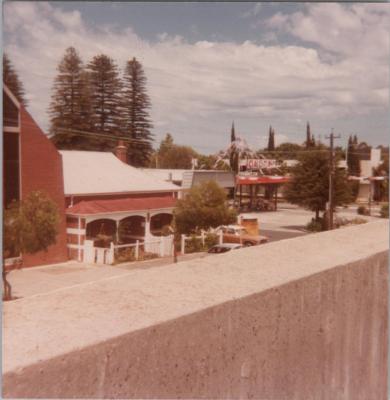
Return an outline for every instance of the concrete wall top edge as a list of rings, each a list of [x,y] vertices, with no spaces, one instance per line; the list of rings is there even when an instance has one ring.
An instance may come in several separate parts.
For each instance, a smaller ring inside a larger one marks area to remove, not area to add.
[[[3,373],[14,371],[42,360],[48,359],[149,326],[196,312],[209,307],[266,290],[328,270],[337,266],[348,264],[389,250],[389,222],[386,220],[287,240],[208,257],[198,260],[183,262],[168,267],[145,270],[134,270],[125,275],[3,304]]]

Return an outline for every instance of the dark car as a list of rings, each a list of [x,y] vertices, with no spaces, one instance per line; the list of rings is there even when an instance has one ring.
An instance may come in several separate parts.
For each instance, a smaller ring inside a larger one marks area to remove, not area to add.
[[[231,250],[242,248],[242,245],[234,243],[225,243],[221,244],[215,245],[208,250],[208,253],[213,254],[218,254],[227,252]]]

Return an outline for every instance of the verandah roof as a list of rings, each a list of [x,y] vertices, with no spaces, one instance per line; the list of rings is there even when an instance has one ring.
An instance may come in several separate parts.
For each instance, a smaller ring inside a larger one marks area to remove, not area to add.
[[[99,214],[109,214],[117,212],[121,212],[144,211],[160,209],[172,208],[175,206],[177,199],[170,197],[151,197],[149,198],[138,198],[116,199],[82,201],[71,207],[66,210],[66,215],[72,215],[83,216]]]

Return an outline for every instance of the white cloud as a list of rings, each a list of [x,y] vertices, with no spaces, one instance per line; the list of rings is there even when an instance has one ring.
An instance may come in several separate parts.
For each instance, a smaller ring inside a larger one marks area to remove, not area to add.
[[[308,5],[306,12],[288,15],[276,14],[267,24],[287,31],[304,40],[314,42],[320,49],[301,46],[262,46],[251,42],[235,43],[202,40],[192,44],[179,35],[173,37],[161,32],[156,42],[145,41],[129,27],[122,30],[108,26],[88,27],[78,11],[66,12],[52,3],[8,2],[4,7],[6,50],[20,75],[31,100],[29,109],[44,129],[48,127],[47,109],[50,101],[51,89],[57,66],[67,47],[75,46],[86,64],[95,54],[104,53],[116,60],[122,69],[129,58],[137,57],[143,65],[148,79],[148,89],[153,104],[152,115],[158,139],[167,131],[182,135],[181,141],[200,147],[210,144],[210,132],[214,132],[222,143],[228,135],[231,119],[242,120],[247,133],[256,142],[255,135],[267,132],[267,126],[275,120],[283,122],[284,130],[289,136],[297,129],[298,121],[305,121],[309,118],[323,120],[349,117],[384,110],[388,105],[388,60],[388,48],[382,8],[369,5],[342,6],[337,4]],[[339,58],[326,63],[321,55],[322,50],[337,52]],[[361,48],[358,37],[366,47],[371,39],[370,48]]]

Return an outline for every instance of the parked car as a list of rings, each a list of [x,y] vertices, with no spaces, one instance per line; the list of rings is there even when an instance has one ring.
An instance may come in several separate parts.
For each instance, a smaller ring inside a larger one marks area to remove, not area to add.
[[[249,234],[247,230],[243,226],[239,225],[228,225],[226,226],[221,226],[215,229],[215,233],[219,234],[222,230],[223,240],[224,243],[238,243],[244,246],[249,246],[261,244],[269,242],[267,236],[253,235]]]
[[[224,244],[220,244],[212,246],[208,251],[208,253],[213,254],[218,254],[228,252],[228,251],[237,249],[242,248],[242,245],[234,243],[222,243]]]

